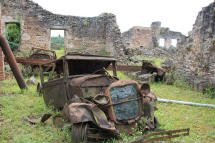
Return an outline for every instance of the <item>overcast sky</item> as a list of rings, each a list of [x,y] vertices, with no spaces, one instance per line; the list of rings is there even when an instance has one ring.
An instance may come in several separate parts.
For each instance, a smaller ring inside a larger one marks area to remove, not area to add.
[[[117,23],[122,32],[126,31],[130,28],[134,26],[140,26],[149,27],[153,21],[161,21],[163,27],[168,27],[172,30],[179,31],[186,35],[190,31],[192,30],[192,26],[194,23],[198,13],[204,7],[208,5],[215,0],[32,0],[44,8],[54,13],[68,15],[90,17],[97,16],[105,12],[111,13],[115,14],[117,19]]]

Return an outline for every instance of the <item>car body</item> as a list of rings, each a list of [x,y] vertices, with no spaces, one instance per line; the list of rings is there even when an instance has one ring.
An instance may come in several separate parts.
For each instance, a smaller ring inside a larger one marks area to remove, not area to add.
[[[57,109],[62,110],[65,115],[73,125],[73,142],[87,141],[85,139],[92,139],[93,141],[97,140],[99,135],[103,140],[109,135],[112,137],[120,135],[119,134],[118,130],[123,130],[130,134],[132,129],[132,128],[138,120],[140,120],[143,114],[142,98],[139,85],[136,81],[123,79],[119,80],[117,77],[117,72],[116,61],[113,57],[93,55],[86,55],[75,53],[70,53],[51,63],[46,64],[54,64],[52,70],[49,74],[49,79],[45,81],[43,69],[41,67],[41,90],[45,102],[47,106],[52,106]],[[106,69],[111,66],[114,74],[110,75]],[[85,132],[88,128],[95,131],[91,131],[93,136],[89,136],[89,132]],[[100,133],[106,133],[104,135]],[[83,136],[87,136],[84,139]]]

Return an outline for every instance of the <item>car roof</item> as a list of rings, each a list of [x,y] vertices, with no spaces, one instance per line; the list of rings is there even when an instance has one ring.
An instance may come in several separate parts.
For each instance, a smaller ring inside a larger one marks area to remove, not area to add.
[[[114,57],[110,56],[92,55],[87,54],[73,53],[68,53],[67,55],[63,56],[60,58],[52,62],[56,64],[56,70],[60,71],[60,69],[63,69],[63,60],[64,60],[68,61],[68,65],[71,73],[69,74],[90,74],[94,72],[103,68],[107,68],[110,64],[111,63],[116,61],[116,59]]]
[[[91,60],[95,61],[99,60],[97,61],[111,61],[109,62],[113,61],[117,61],[116,60],[113,56],[109,56],[95,55],[88,54],[74,53],[68,53],[67,55],[63,56],[57,60],[64,60],[62,59],[69,60],[87,60],[91,61]]]

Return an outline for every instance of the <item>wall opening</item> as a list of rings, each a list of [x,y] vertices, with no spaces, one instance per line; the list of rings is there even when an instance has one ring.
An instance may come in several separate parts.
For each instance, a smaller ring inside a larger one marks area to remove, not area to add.
[[[165,39],[161,38],[159,40],[159,47],[164,47],[165,45]]]
[[[63,29],[51,29],[51,49],[55,51],[56,51],[57,56],[58,58],[62,56],[64,56],[66,47],[66,31]]]
[[[6,23],[6,39],[7,39],[11,49],[13,51],[17,50],[21,44],[21,28],[20,23],[17,23],[13,22],[15,23]]]
[[[177,47],[177,39],[172,39],[172,41],[171,46],[175,48]]]

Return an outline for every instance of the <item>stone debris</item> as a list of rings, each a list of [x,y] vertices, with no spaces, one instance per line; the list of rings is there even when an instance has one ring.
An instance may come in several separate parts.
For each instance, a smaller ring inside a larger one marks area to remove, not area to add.
[[[31,78],[30,76],[30,78],[27,82],[28,85],[37,85],[39,82],[36,78],[32,76]]]

